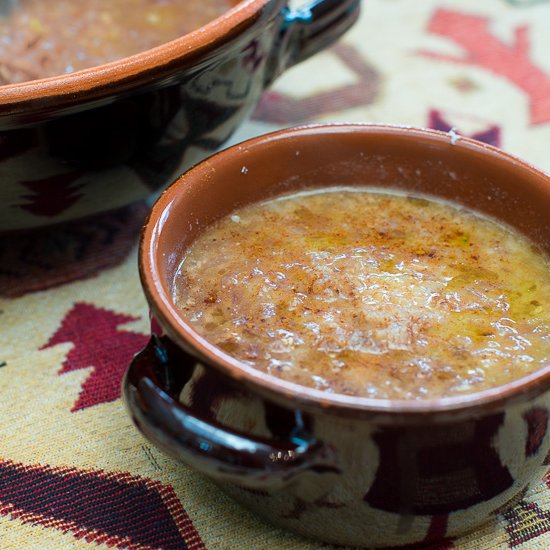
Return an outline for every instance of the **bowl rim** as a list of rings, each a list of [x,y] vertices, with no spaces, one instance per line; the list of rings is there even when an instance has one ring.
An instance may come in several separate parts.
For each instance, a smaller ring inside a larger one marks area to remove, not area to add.
[[[170,67],[176,62],[183,62],[211,50],[240,33],[254,22],[256,15],[273,0],[242,0],[220,16],[197,29],[163,44],[117,60],[70,73],[20,83],[0,85],[0,113],[15,114],[24,107],[26,111],[50,98],[55,106],[62,98],[72,98],[72,105],[80,99],[99,98],[112,93],[113,88],[122,88],[133,85],[150,82],[150,78],[139,79],[139,75],[154,73],[170,72]]]
[[[210,343],[190,326],[178,312],[163,283],[155,260],[162,229],[177,200],[179,190],[193,180],[213,172],[215,163],[224,159],[228,151],[242,150],[254,147],[264,147],[275,141],[303,135],[349,132],[390,134],[411,139],[422,138],[432,143],[443,144],[484,154],[516,167],[534,176],[541,188],[550,195],[550,175],[526,161],[495,147],[455,133],[405,125],[372,123],[323,123],[298,126],[275,131],[252,138],[219,152],[198,164],[182,175],[162,193],[153,206],[142,229],[139,248],[139,269],[142,286],[154,316],[168,336],[185,349],[191,349],[209,365],[216,368],[233,379],[268,397],[315,409],[337,408],[339,412],[351,414],[364,413],[412,417],[461,412],[472,413],[481,409],[501,408],[506,404],[535,397],[550,389],[550,363],[525,376],[502,385],[474,393],[433,399],[413,400],[384,399],[352,396],[326,392],[286,381],[244,364]]]

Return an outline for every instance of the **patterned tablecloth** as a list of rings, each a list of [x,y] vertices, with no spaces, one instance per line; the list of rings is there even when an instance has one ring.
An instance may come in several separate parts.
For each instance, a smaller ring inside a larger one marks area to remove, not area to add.
[[[130,422],[120,397],[120,381],[129,360],[147,342],[147,310],[136,271],[136,237],[147,208],[143,205],[66,229],[45,231],[31,237],[0,238],[0,545],[2,549],[110,548],[217,549],[319,549],[328,547],[273,528],[233,503],[208,480],[169,459],[145,441]],[[550,172],[550,2],[542,0],[366,0],[360,22],[335,47],[286,73],[264,97],[250,121],[240,130],[234,141],[280,127],[311,121],[380,121],[451,129],[504,148]],[[550,477],[547,473],[544,481],[531,487],[511,510],[502,512],[476,532],[435,547],[441,549],[550,548]]]

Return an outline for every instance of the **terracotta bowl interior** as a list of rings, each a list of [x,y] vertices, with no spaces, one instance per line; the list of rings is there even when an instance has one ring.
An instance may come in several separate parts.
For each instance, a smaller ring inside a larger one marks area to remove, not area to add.
[[[550,256],[550,178],[527,164],[481,143],[462,138],[453,143],[452,137],[444,133],[397,127],[361,125],[353,126],[336,125],[291,130],[256,139],[221,153],[205,161],[183,176],[165,192],[153,208],[150,221],[144,232],[144,241],[148,246],[145,262],[151,264],[142,268],[146,288],[156,287],[166,319],[177,314],[169,303],[174,273],[185,250],[205,227],[241,206],[278,195],[320,186],[370,186],[396,189],[435,196],[454,201],[482,212],[518,229]],[[537,393],[548,386],[547,372],[536,376]],[[173,332],[180,334],[183,329],[192,339],[195,332],[179,320]],[[515,381],[508,385],[511,393],[515,392],[519,383]],[[499,390],[487,390],[492,396],[505,394]]]
[[[185,176],[168,192],[169,210],[163,217],[162,235],[158,235],[157,265],[167,290],[170,290],[178,259],[199,233],[212,222],[244,205],[279,195],[315,187],[340,185],[391,188],[431,195],[454,201],[494,217],[522,232],[550,256],[550,179],[527,165],[494,149],[470,140],[460,139],[454,145],[447,134],[409,130],[387,129],[365,126],[349,130],[339,127],[290,133],[242,145],[206,161]]]

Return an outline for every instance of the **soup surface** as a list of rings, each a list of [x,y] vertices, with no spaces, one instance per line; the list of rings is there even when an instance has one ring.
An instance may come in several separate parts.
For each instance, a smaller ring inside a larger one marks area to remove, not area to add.
[[[129,56],[172,40],[204,25],[237,4],[236,0],[13,0],[13,6],[6,17],[0,17],[0,84],[21,82],[73,72]]]
[[[502,384],[550,364],[550,262],[524,238],[496,222],[449,203],[391,193],[339,189],[304,193],[246,207],[210,227],[189,248],[174,279],[174,300],[186,320],[203,336],[242,362],[283,379],[329,392],[378,398],[407,399],[435,398],[477,391]]]

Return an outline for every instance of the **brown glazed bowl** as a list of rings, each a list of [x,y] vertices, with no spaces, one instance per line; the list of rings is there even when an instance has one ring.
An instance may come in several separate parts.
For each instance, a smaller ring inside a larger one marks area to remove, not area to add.
[[[79,218],[121,207],[144,198],[162,189],[185,169],[220,148],[255,105],[263,92],[281,72],[331,44],[353,24],[359,13],[360,0],[311,0],[299,11],[290,9],[286,0],[235,0],[235,7],[219,18],[197,30],[161,46],[112,63],[57,77],[0,87],[0,232],[29,229]]]
[[[149,440],[176,458],[212,478],[230,495],[274,524],[323,541],[354,546],[383,546],[433,542],[472,529],[506,504],[540,474],[549,449],[550,364],[528,376],[496,388],[469,395],[418,401],[385,400],[332,394],[286,382],[242,364],[201,338],[179,314],[171,299],[172,280],[182,251],[214,220],[247,203],[306,188],[338,185],[381,186],[429,194],[458,202],[493,216],[518,229],[550,255],[550,177],[526,163],[483,143],[439,132],[403,127],[368,125],[326,125],[292,129],[260,137],[223,151],[186,173],[158,199],[143,232],[140,253],[141,281],[151,309],[153,334],[149,345],[133,361],[124,380],[124,399],[137,427]]]

